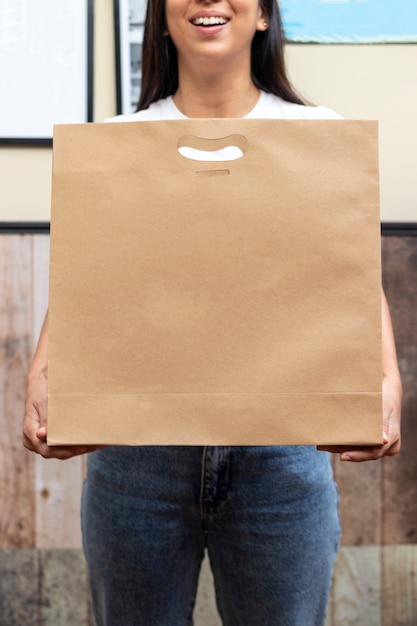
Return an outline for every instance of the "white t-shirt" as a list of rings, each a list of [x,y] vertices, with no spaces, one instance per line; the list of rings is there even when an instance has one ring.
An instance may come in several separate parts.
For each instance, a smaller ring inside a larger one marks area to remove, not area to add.
[[[277,96],[262,91],[254,108],[243,118],[248,119],[296,119],[315,120],[340,119],[340,116],[330,109],[323,106],[306,106],[288,102]],[[114,122],[158,121],[167,120],[179,120],[187,118],[176,106],[171,96],[151,104],[149,108],[132,114],[116,116],[105,121]],[[179,150],[183,156],[196,160],[215,161],[233,160],[242,156],[240,149],[234,146],[228,146],[220,151],[205,151],[195,150],[189,147],[183,147]]]
[[[309,120],[320,119],[341,119],[338,114],[324,106],[310,106],[300,105],[288,102],[275,95],[261,91],[260,96],[255,106],[245,117],[245,119],[305,119]],[[106,121],[117,122],[153,121],[166,120],[187,119],[185,115],[181,113],[174,103],[172,96],[151,104],[149,108],[132,114],[116,116]]]

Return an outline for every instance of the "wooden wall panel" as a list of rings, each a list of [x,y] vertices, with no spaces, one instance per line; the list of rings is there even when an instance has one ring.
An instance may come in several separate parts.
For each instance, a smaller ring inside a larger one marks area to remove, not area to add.
[[[83,556],[80,550],[39,550],[41,590],[41,602],[42,612],[38,623],[44,626],[56,626],[60,625],[77,626],[93,626],[94,622],[88,590],[86,568]]]
[[[49,239],[46,235],[30,236],[11,235],[0,237],[0,370],[1,374],[0,391],[1,410],[0,417],[0,540],[0,625],[9,626],[19,624],[43,626],[69,625],[92,626],[93,621],[89,599],[85,563],[81,548],[80,515],[80,497],[85,468],[85,459],[80,457],[64,462],[43,459],[30,453],[23,448],[21,431],[24,406],[25,381],[28,367],[40,330],[47,307],[49,252]]]
[[[391,311],[403,384],[402,449],[400,455],[392,459],[385,459],[383,465],[383,492],[384,496],[383,539],[384,544],[408,544],[417,543],[417,370],[417,237],[386,237],[383,241],[383,265],[384,285]]]
[[[335,479],[339,489],[340,497],[340,512],[342,524],[342,546],[362,546],[377,545],[381,544],[382,530],[383,500],[382,488],[382,464],[373,462],[357,464],[348,462],[342,462],[335,455],[333,462]]]
[[[37,551],[22,548],[14,550],[0,549],[0,623],[4,626],[40,626],[40,620],[41,606],[39,586],[39,555]]]
[[[25,378],[31,350],[32,292],[32,242],[30,238],[21,236],[1,238],[0,270],[0,367],[1,377],[0,400],[1,404],[0,421],[0,548],[9,547],[29,548],[34,546],[36,530],[34,525],[35,507],[33,484],[34,470],[34,459],[25,452],[22,446],[21,428],[24,402]]]
[[[382,626],[415,626],[417,622],[417,545],[401,545],[385,546],[382,550],[383,581],[382,594],[382,613],[383,617]]]
[[[84,475],[85,459],[81,457],[76,457],[65,462],[53,459],[46,460],[36,456],[36,483],[34,487],[36,499],[36,547],[44,549],[49,548],[81,548],[80,505],[82,486]]]
[[[26,373],[31,354],[46,310],[48,285],[48,237],[44,235],[29,236],[8,235],[0,237],[0,373],[0,426],[2,434],[0,439],[0,623],[6,626],[17,624],[44,626],[93,626],[88,594],[84,559],[82,554],[79,515],[81,491],[85,468],[85,457],[64,462],[47,461],[24,450],[21,444],[21,428]],[[384,283],[392,313],[404,386],[403,421],[403,450],[398,457],[380,462],[356,465],[334,459],[334,470],[341,497],[341,514],[343,529],[342,548],[336,563],[333,587],[326,626],[413,626],[417,621],[417,426],[416,418],[417,400],[417,237],[385,237],[383,244],[383,263]],[[211,575],[206,561],[201,578],[195,616],[196,626],[218,626],[220,622],[215,606]]]
[[[354,546],[352,547],[344,547],[340,553],[335,566],[335,573],[330,608],[334,626],[382,626],[381,585],[380,586],[381,577],[380,546]]]
[[[34,550],[21,549],[17,550],[0,550],[0,625],[5,626],[94,626],[86,579],[86,570],[82,553],[78,550]]]

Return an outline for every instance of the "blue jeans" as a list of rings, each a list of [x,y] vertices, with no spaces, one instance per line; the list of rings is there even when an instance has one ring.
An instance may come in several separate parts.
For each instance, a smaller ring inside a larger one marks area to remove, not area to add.
[[[84,548],[88,565],[94,608],[98,626],[183,626],[191,624],[200,566],[206,548],[214,576],[218,609],[225,626],[321,626],[324,622],[334,560],[340,537],[337,491],[333,479],[329,455],[309,447],[108,447],[89,455],[87,476],[83,495],[82,518]]]

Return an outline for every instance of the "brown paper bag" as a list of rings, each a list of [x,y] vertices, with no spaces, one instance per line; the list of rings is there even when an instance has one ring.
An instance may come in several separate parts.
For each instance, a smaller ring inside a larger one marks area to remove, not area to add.
[[[382,441],[380,290],[381,283],[377,137],[375,121],[186,120],[182,121],[64,125],[55,128],[51,233],[48,444],[108,443],[121,444],[260,445],[287,444],[376,444]],[[194,161],[179,154],[178,147],[211,150],[236,145],[244,155],[237,160],[216,162]]]

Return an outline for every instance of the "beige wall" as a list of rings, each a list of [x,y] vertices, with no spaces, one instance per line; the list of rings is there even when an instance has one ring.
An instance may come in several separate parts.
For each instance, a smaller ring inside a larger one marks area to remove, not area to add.
[[[299,91],[313,102],[327,105],[348,118],[379,119],[380,125],[381,209],[382,221],[417,221],[417,124],[415,111],[417,107],[417,45],[392,45],[358,46],[290,45],[287,49],[287,57],[290,74]],[[1,147],[0,152],[0,220],[49,220],[52,150],[45,148]],[[100,121],[115,112],[114,45],[112,16],[113,0],[95,0],[95,120]]]

